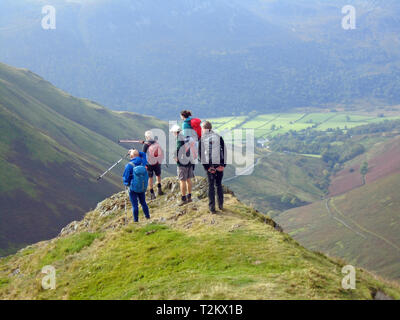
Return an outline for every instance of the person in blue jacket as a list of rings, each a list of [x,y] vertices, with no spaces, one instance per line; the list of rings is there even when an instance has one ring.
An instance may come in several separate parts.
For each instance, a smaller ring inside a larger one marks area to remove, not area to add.
[[[147,160],[145,152],[140,152],[137,150],[133,149],[129,151],[130,161],[126,166],[123,176],[123,181],[124,185],[129,187],[129,194],[130,200],[132,204],[133,210],[133,214],[134,222],[139,222],[139,214],[138,201],[141,205],[146,219],[150,219],[150,215],[149,210],[145,197],[145,193],[147,188],[148,181],[148,177],[147,170],[144,168],[147,164]]]

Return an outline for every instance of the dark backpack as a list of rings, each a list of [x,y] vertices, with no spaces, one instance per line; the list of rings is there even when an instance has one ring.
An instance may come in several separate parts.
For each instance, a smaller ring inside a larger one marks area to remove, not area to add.
[[[148,182],[148,176],[146,168],[142,165],[135,166],[130,161],[129,163],[133,168],[132,178],[130,186],[130,190],[136,193],[142,193],[146,191],[147,190]]]
[[[221,144],[221,140],[219,135],[213,132],[210,132],[203,136],[201,141],[203,149],[201,157],[205,157],[201,159],[203,164],[208,164],[215,165],[219,166],[224,164],[224,155],[223,150]]]
[[[184,145],[185,149],[186,157],[189,159],[190,163],[194,164],[197,162],[198,156],[198,141],[196,140],[192,137],[186,137],[184,141]]]

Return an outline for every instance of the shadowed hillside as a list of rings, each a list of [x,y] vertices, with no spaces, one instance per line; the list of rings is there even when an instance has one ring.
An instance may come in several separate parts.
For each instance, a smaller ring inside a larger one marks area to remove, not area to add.
[[[96,177],[127,152],[115,142],[122,137],[142,137],[144,131],[153,128],[164,128],[165,124],[153,118],[134,114],[116,113],[88,100],[77,99],[54,87],[48,82],[27,70],[17,69],[0,64],[0,251],[0,255],[12,252],[24,245],[55,236],[60,227],[73,220],[79,218],[101,199],[119,190],[121,185],[120,177],[111,173],[102,183],[96,182]]]

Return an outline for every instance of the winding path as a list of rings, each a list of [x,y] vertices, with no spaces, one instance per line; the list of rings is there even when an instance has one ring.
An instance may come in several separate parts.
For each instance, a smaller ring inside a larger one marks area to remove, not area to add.
[[[367,233],[387,243],[387,244],[400,251],[400,247],[395,244],[389,240],[382,236],[372,231],[371,231],[360,225],[355,221],[349,217],[346,217],[346,219],[350,220],[355,226],[366,233]],[[343,217],[345,217],[345,216],[332,202],[332,206],[338,214],[339,214]]]
[[[331,199],[326,199],[325,203],[326,207],[327,210],[331,217],[332,218],[337,221],[350,230],[360,236],[365,239],[367,239],[368,238],[350,226],[344,221],[340,219],[335,216],[334,215],[331,210],[329,206],[329,203]]]

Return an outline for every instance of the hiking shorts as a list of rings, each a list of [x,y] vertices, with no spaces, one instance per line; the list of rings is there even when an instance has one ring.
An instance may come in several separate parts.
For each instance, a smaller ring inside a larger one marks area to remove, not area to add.
[[[147,170],[149,178],[153,178],[154,174],[156,175],[154,176],[161,176],[161,166],[160,164],[156,164],[154,165],[147,165]]]
[[[179,180],[184,181],[185,181],[188,179],[194,178],[194,173],[193,166],[191,165],[187,166],[178,166],[177,168],[177,172]]]

